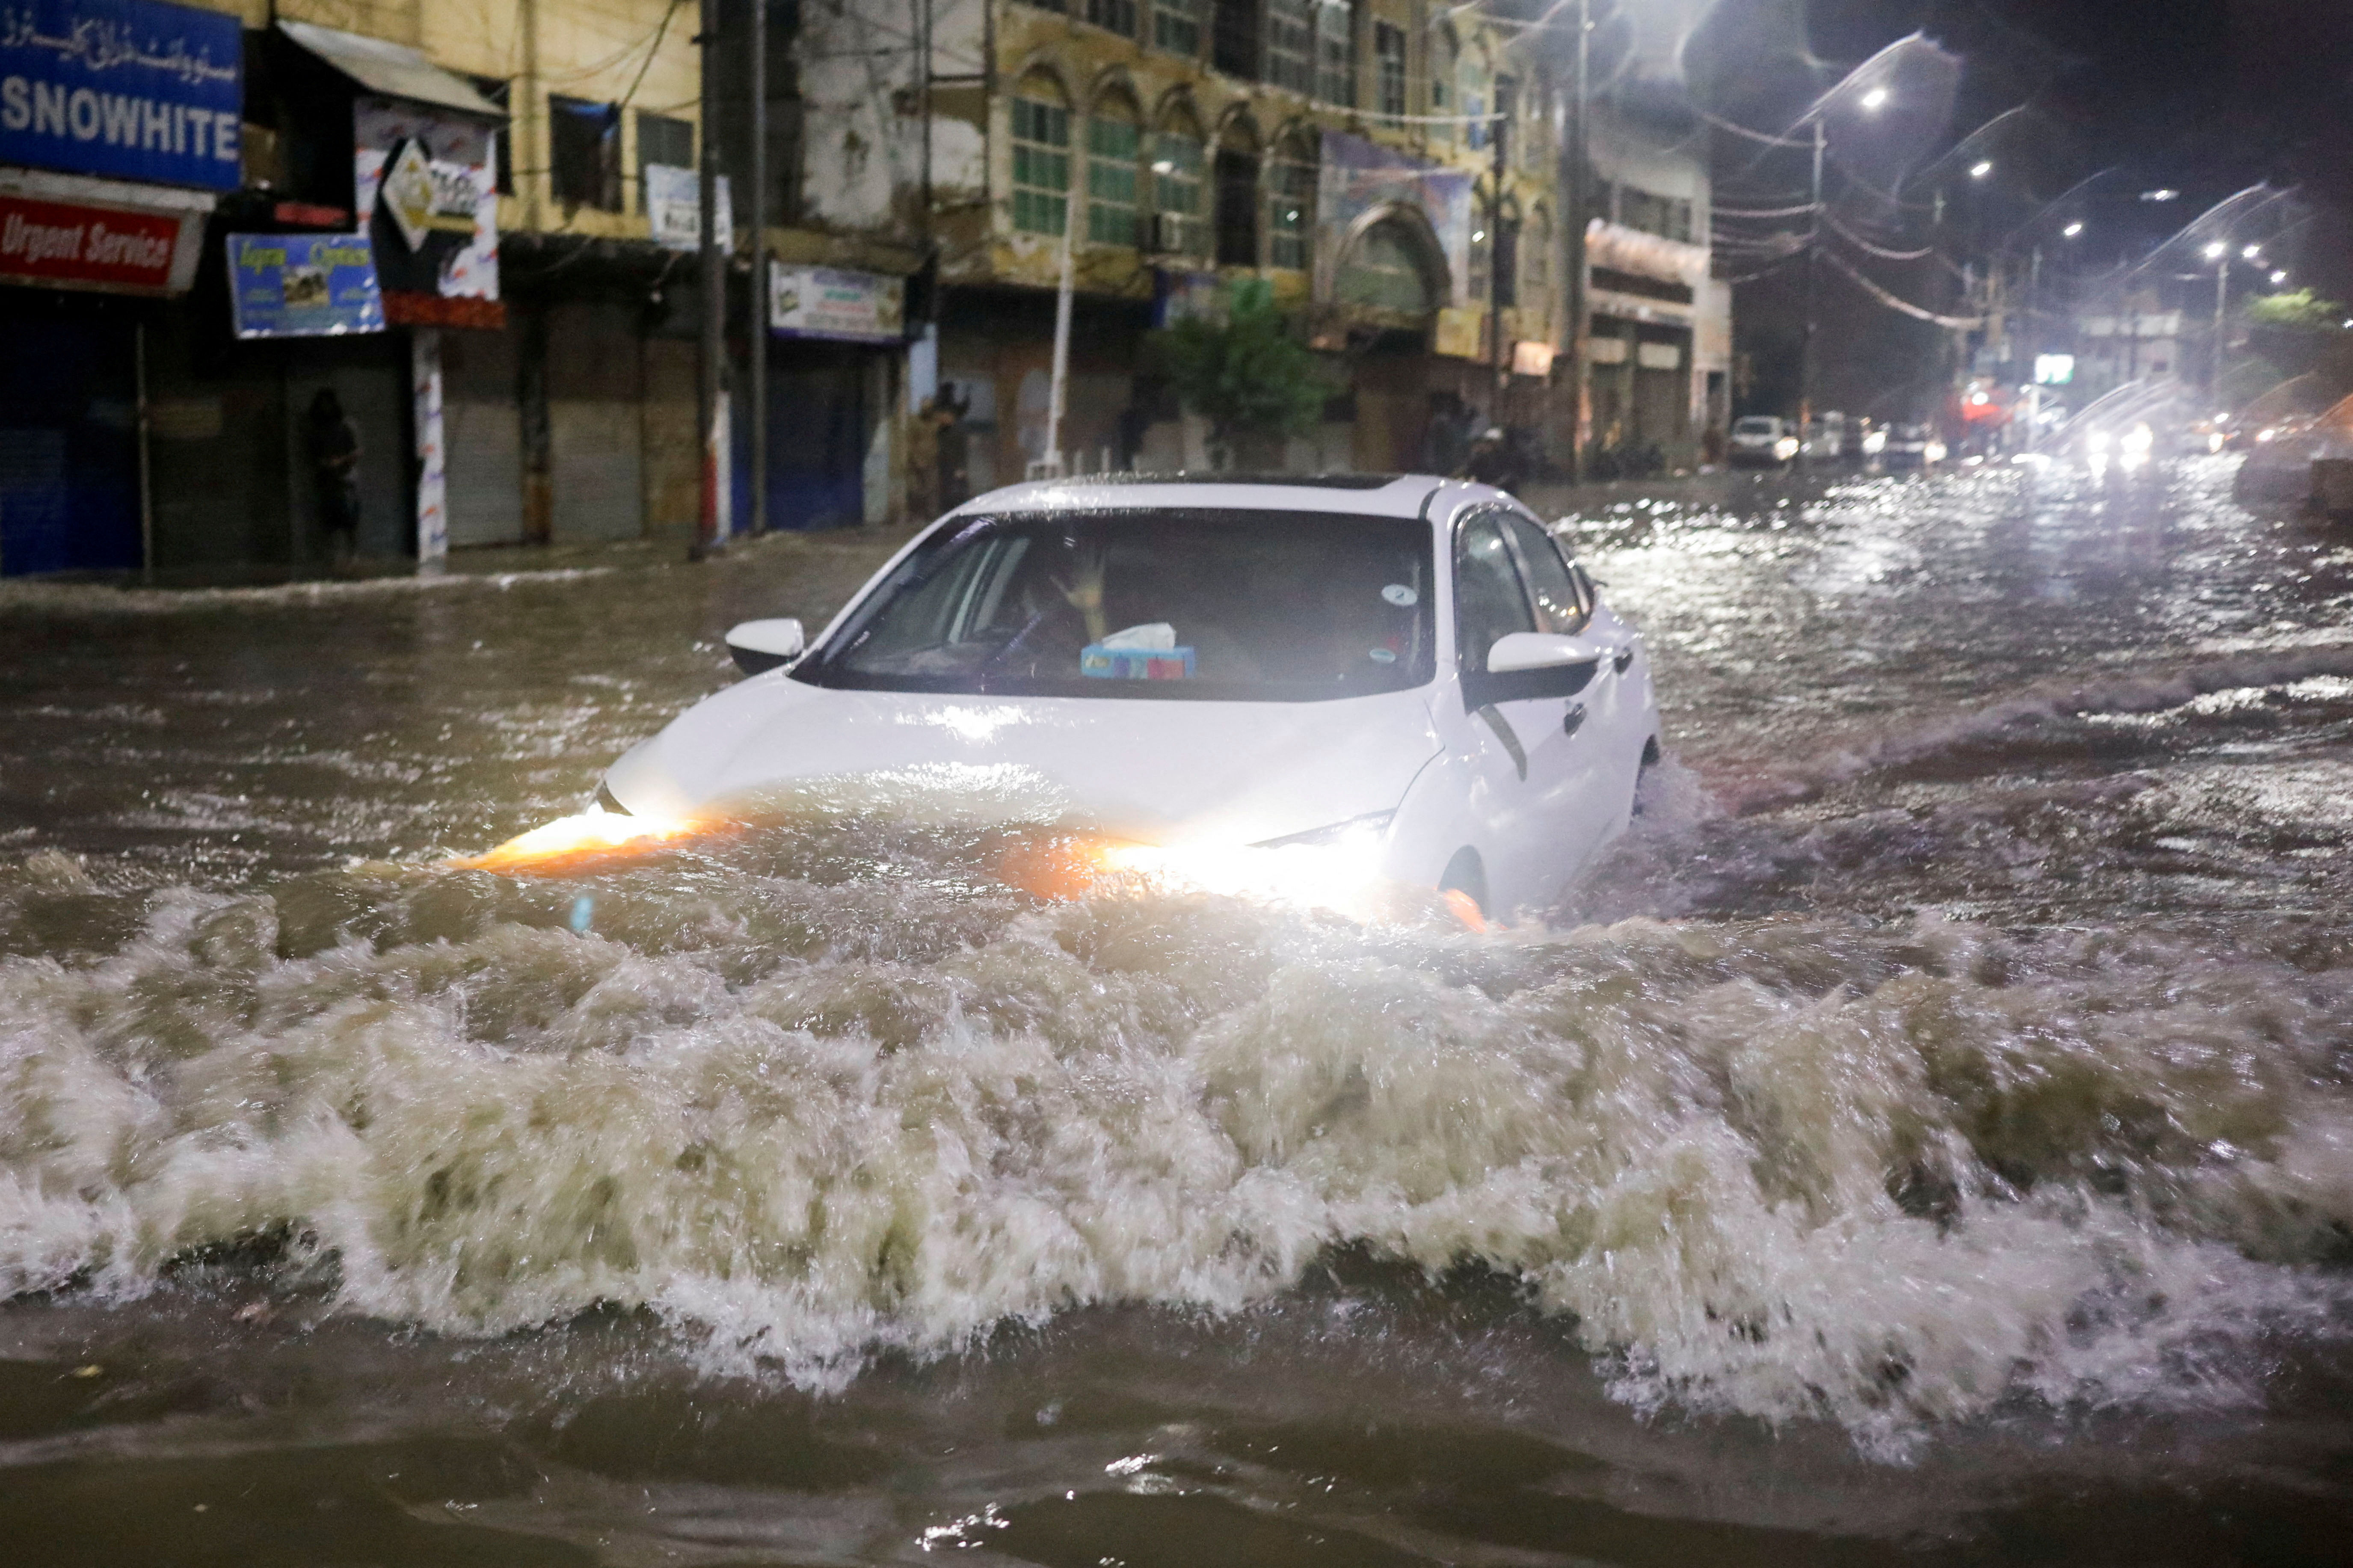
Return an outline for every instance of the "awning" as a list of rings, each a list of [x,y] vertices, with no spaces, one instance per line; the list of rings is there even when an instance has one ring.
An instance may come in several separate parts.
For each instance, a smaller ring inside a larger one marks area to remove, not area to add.
[[[507,119],[507,112],[488,100],[468,80],[431,62],[421,51],[401,45],[299,21],[281,20],[276,25],[285,37],[370,91],[383,96],[501,121]]]

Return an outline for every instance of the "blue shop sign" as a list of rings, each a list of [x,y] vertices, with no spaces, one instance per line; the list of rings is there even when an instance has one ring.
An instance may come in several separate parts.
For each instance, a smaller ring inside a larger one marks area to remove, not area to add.
[[[153,0],[0,0],[0,163],[164,184],[235,190],[240,181],[241,29],[237,17]]]
[[[370,242],[364,234],[310,234],[306,235],[229,235],[227,247],[234,325],[238,338],[337,335],[378,332],[385,330],[379,281]]]

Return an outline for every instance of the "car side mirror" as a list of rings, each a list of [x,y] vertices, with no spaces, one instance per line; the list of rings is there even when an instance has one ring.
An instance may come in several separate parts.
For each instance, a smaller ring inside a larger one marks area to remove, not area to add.
[[[757,675],[789,663],[805,650],[806,637],[802,622],[796,617],[754,620],[740,624],[727,631],[724,639],[736,665],[747,675]]]
[[[1514,633],[1498,639],[1489,649],[1486,661],[1487,673],[1498,674],[1596,662],[1611,651],[1589,637],[1540,633]]]

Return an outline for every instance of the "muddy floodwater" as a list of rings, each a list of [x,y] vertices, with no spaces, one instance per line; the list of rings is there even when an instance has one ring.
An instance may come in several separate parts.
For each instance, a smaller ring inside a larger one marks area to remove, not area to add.
[[[2353,533],[2233,507],[2227,464],[2199,461],[2104,480],[2010,468],[1795,489],[1740,478],[1591,508],[1562,531],[1653,647],[1669,751],[1635,827],[1545,921],[1482,935],[1134,888],[1051,903],[1004,885],[986,804],[841,793],[740,830],[563,877],[503,877],[445,863],[579,807],[622,749],[732,677],[718,633],[753,615],[828,614],[896,539],[778,539],[703,566],[625,554],[510,574],[183,593],[11,583],[0,607],[0,1556],[38,1564],[1043,1563],[1057,1568],[1409,1564],[2326,1563],[2353,1553]]]

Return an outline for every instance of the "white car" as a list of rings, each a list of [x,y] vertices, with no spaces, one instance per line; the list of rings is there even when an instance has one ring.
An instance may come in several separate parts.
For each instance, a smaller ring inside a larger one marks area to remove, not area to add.
[[[1729,434],[1726,456],[1735,466],[1781,466],[1798,458],[1800,443],[1791,427],[1778,416],[1752,416],[1735,420]]]
[[[708,820],[768,793],[854,774],[941,781],[1034,779],[1065,805],[1064,823],[1192,868],[1278,862],[1284,849],[1314,848],[1368,879],[1451,892],[1497,917],[1544,907],[1630,816],[1641,768],[1658,755],[1658,712],[1643,645],[1525,506],[1495,489],[1426,477],[1346,476],[1244,481],[1114,477],[1018,484],[978,498],[935,522],[886,564],[805,650],[797,621],[748,622],[727,639],[750,678],[700,702],[612,766],[598,795],[601,810],[638,818]]]

